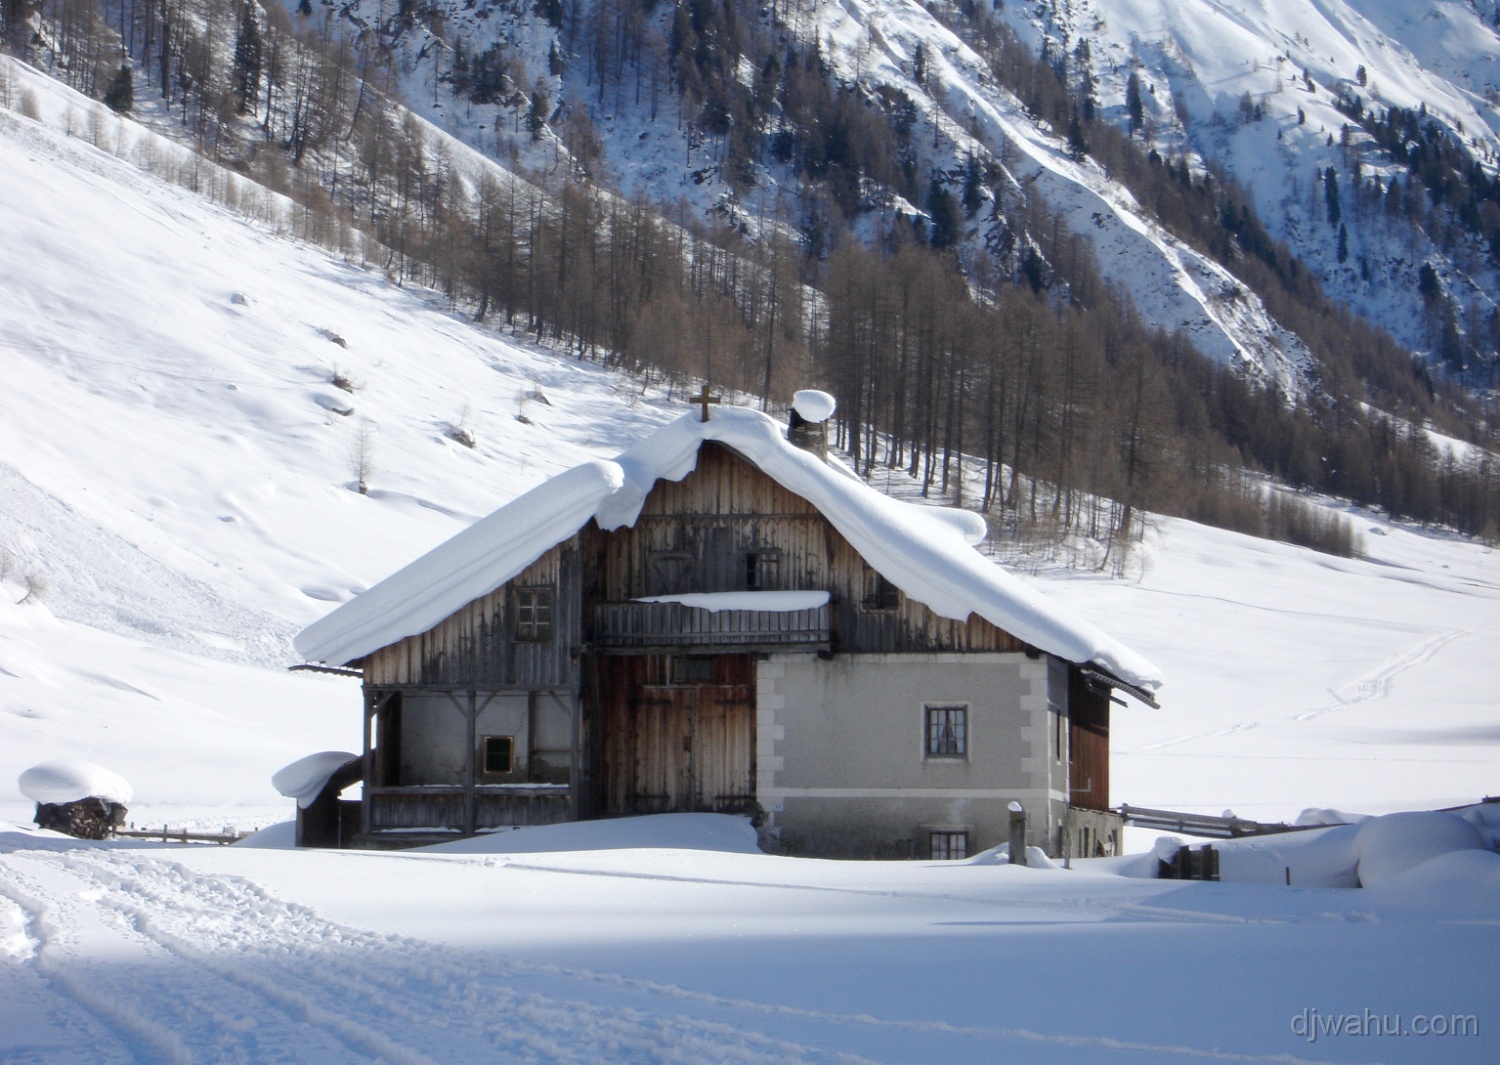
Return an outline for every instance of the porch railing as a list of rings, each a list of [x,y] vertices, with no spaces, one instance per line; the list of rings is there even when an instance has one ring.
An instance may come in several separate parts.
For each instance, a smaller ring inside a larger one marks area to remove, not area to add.
[[[597,604],[593,613],[594,641],[601,649],[668,650],[687,647],[745,651],[793,648],[814,651],[831,647],[830,606],[788,611],[723,610],[710,611],[673,603],[622,602]]]
[[[369,788],[366,799],[370,804],[370,827],[372,832],[447,831],[462,834],[468,831],[467,791],[462,785],[420,785],[416,786]],[[475,785],[474,790],[474,830],[502,827],[553,824],[571,820],[569,790],[567,784],[508,784],[504,785]]]

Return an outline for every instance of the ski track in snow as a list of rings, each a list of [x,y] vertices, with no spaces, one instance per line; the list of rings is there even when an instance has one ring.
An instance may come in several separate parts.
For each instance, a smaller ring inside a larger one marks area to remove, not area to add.
[[[1095,1061],[1102,1052],[1112,1058],[1299,1063],[1294,1056],[1241,1054],[1210,1048],[952,1024],[941,1020],[896,1020],[743,1000],[615,974],[524,963],[396,935],[382,935],[326,920],[310,908],[282,901],[243,877],[203,874],[172,861],[120,851],[63,850],[13,852],[0,867],[0,914],[15,907],[23,932],[2,944],[15,962],[0,970],[0,993],[12,1001],[31,999],[55,1027],[81,1040],[97,1063],[316,1062],[331,1065],[377,1060],[395,1065],[459,1065],[466,1062],[608,1062],[859,1063],[871,1060],[838,1050],[822,1050],[765,1034],[754,1026],[800,1024],[837,1047],[840,1030],[856,1027],[992,1046],[997,1058],[1022,1045]],[[1093,900],[1085,909],[1132,917],[1163,915],[1127,900]],[[7,1061],[49,1060],[42,1047]]]
[[[514,965],[400,937],[378,935],[323,920],[308,908],[284,903],[241,878],[200,875],[175,863],[109,854],[32,854],[9,859],[0,892],[26,911],[36,947],[33,961],[55,995],[84,1009],[111,1032],[112,1044],[97,1060],[350,1063],[378,1060],[404,1065],[507,1061],[606,1062],[638,1061],[853,1062],[849,1056],[835,1056],[721,1023],[564,1001],[526,990],[528,974]],[[81,942],[101,936],[112,940],[108,951]]]
[[[1470,633],[1462,629],[1450,629],[1430,636],[1406,648],[1374,670],[1338,689],[1329,689],[1335,702],[1296,714],[1291,720],[1299,722],[1310,721],[1328,712],[1346,709],[1383,698],[1389,693],[1392,681],[1401,673],[1431,659],[1447,644]],[[1230,735],[1255,729],[1259,722],[1238,722],[1225,728],[1179,736],[1140,747],[1137,751],[1153,751],[1200,739]]]
[[[1340,689],[1329,691],[1336,701],[1331,704],[1303,712],[1293,718],[1297,721],[1307,721],[1327,713],[1383,698],[1387,695],[1394,678],[1404,671],[1429,660],[1450,642],[1469,634],[1468,630],[1453,629],[1440,632],[1407,648],[1381,666]]]

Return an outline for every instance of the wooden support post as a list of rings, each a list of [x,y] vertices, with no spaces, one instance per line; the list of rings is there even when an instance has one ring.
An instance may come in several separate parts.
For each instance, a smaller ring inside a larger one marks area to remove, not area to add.
[[[468,704],[466,712],[467,743],[465,789],[465,835],[472,836],[476,830],[476,808],[475,789],[477,773],[477,693],[471,689],[468,694]]]
[[[374,777],[374,762],[372,740],[372,730],[374,717],[383,701],[378,701],[374,693],[366,690],[364,696],[364,708],[362,736],[363,783],[361,801],[361,832],[366,835],[371,832]]]

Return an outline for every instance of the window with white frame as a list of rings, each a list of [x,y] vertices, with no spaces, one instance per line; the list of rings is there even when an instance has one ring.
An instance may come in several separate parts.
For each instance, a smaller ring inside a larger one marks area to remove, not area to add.
[[[925,704],[924,709],[924,757],[935,759],[965,759],[968,755],[968,730],[967,726],[968,704]]]

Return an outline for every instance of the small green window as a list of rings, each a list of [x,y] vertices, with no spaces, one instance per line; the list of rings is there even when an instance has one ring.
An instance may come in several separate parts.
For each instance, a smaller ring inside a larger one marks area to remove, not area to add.
[[[483,739],[482,750],[482,768],[484,773],[495,775],[508,774],[513,771],[513,738],[508,736],[490,736]]]

